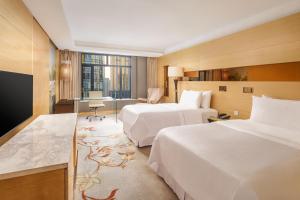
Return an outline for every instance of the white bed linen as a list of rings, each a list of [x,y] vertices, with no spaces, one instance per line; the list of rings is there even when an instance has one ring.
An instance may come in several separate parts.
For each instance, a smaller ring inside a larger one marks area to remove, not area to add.
[[[128,105],[123,108],[120,113],[119,119],[123,122],[123,127],[124,131],[131,140],[138,146],[143,146],[152,145],[153,139],[161,129],[167,127],[183,125],[201,123],[207,122],[207,118],[211,116],[217,117],[218,112],[213,109],[206,109],[198,108],[200,109],[190,108],[187,106],[174,103],[164,103],[160,104],[142,104]]]
[[[163,177],[181,199],[208,200],[249,200],[266,199],[277,200],[287,199],[292,200],[300,199],[300,134],[299,130],[289,130],[259,123],[248,120],[232,120],[208,124],[204,124],[176,127],[172,127],[161,130],[154,140],[149,160],[149,164],[153,170]]]

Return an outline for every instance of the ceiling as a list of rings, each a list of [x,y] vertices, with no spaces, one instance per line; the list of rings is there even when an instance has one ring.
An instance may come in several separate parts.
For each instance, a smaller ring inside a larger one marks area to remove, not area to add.
[[[245,29],[288,15],[295,13],[300,11],[300,0],[69,0],[23,0],[26,5],[41,25],[58,48],[78,51],[119,54],[142,56],[159,56],[185,48],[192,46],[196,44],[217,38]]]

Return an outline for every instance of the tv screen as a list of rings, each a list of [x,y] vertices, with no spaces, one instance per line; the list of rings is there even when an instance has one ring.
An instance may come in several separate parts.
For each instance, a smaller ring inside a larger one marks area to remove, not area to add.
[[[1,137],[18,125],[27,119],[32,116],[33,110],[33,79],[32,75],[30,75],[15,73],[0,71],[0,137]]]

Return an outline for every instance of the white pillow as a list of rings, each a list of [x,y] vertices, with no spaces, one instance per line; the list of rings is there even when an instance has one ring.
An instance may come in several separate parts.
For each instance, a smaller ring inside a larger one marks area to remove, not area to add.
[[[184,90],[181,95],[180,101],[179,103],[180,105],[184,105],[192,108],[200,108],[201,102],[202,93],[198,91],[190,91]]]
[[[212,91],[202,91],[201,107],[206,109],[210,108],[211,97],[212,95]]]
[[[260,96],[263,98],[272,98],[272,97],[265,95]]]
[[[300,131],[300,101],[289,100],[285,100],[266,98],[259,97],[253,96],[252,108],[251,115],[250,119],[254,121],[285,128],[292,129],[296,130],[295,129]]]

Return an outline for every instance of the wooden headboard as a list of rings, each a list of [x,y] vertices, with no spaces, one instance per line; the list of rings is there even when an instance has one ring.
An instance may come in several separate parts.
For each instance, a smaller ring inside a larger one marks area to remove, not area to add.
[[[252,100],[252,95],[260,96],[263,95],[269,96],[274,98],[287,99],[300,100],[300,82],[256,82],[244,81],[246,82],[238,81],[210,81],[206,82],[200,81],[181,81],[178,86],[179,94],[179,98],[181,93],[183,89],[190,90],[213,90],[213,95],[211,103],[211,107],[216,109],[220,112],[224,112],[230,115],[234,118],[240,118],[244,119],[249,118],[251,112]],[[243,93],[243,87],[249,87],[253,88],[253,93]],[[227,92],[219,91],[219,86],[227,86]],[[239,116],[233,116],[234,110],[239,111]]]

